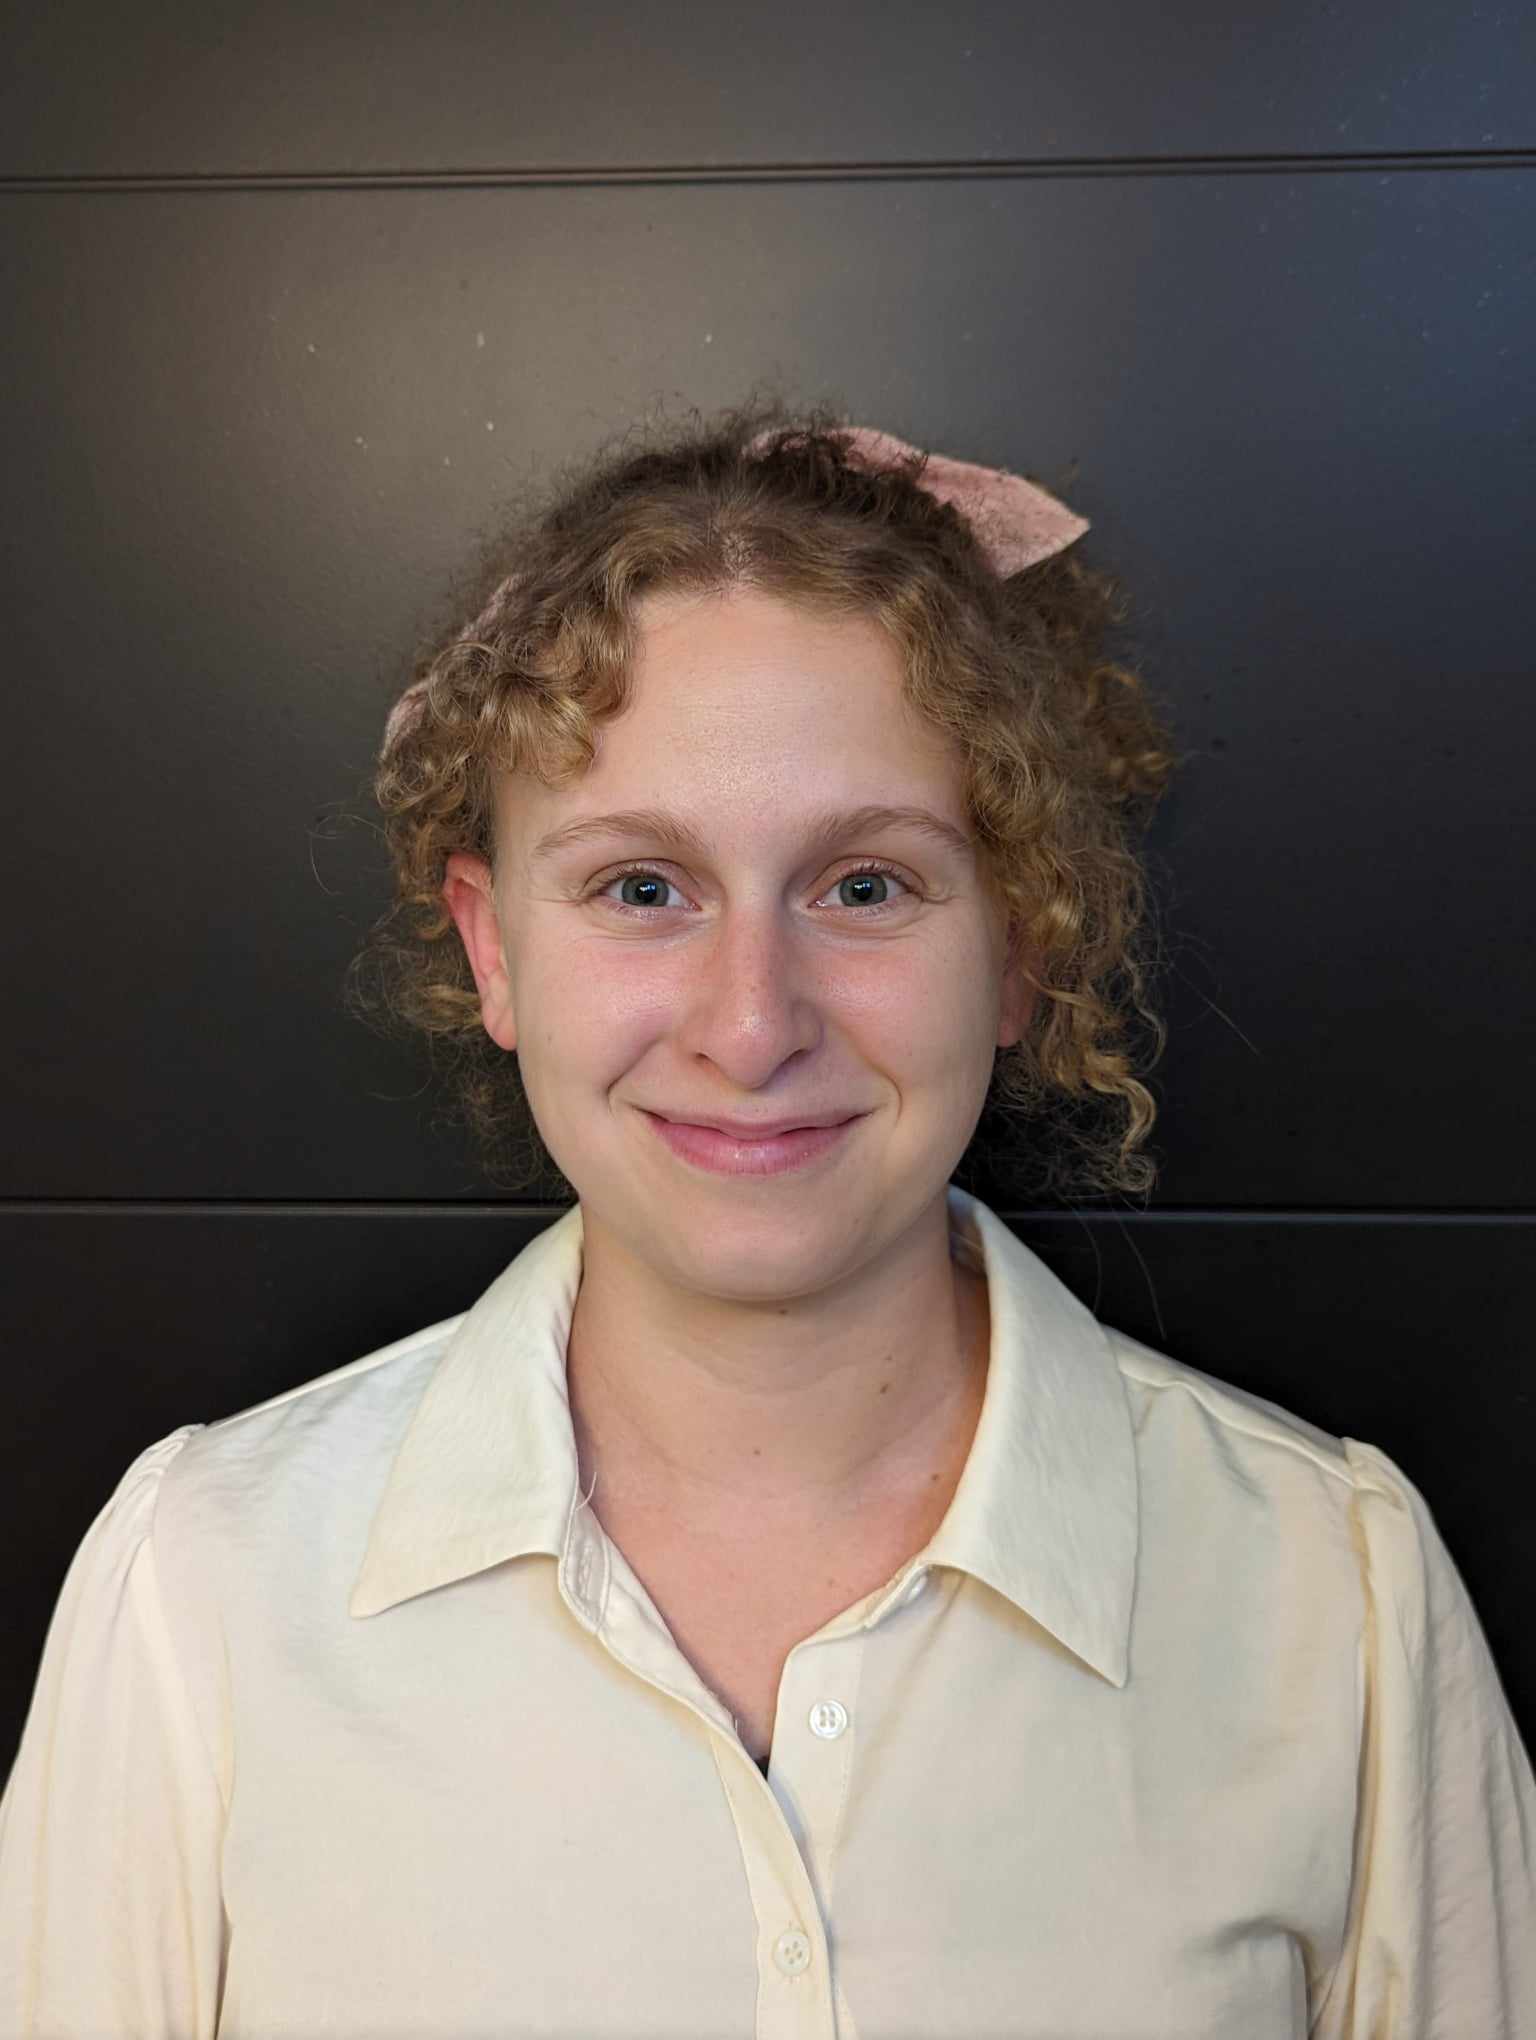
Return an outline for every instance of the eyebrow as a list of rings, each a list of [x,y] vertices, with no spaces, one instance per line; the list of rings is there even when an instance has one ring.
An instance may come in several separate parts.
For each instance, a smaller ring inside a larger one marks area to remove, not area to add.
[[[534,844],[529,861],[537,863],[583,843],[622,836],[648,838],[694,856],[706,856],[709,848],[700,832],[684,817],[664,807],[647,807],[579,818],[550,831]],[[974,856],[975,840],[937,814],[922,807],[867,804],[851,810],[823,809],[810,815],[806,836],[810,847],[824,851],[853,837],[889,830],[904,830],[922,835],[964,860]]]

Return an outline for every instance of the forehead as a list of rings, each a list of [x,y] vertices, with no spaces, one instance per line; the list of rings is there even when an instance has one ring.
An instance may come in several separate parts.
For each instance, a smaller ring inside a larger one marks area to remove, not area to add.
[[[596,759],[581,778],[558,790],[524,778],[504,790],[504,825],[526,847],[571,818],[658,803],[694,819],[702,836],[744,843],[792,834],[803,816],[876,804],[926,806],[965,826],[961,770],[950,745],[904,701],[902,653],[887,632],[870,617],[829,615],[753,590],[723,595],[646,597],[638,607],[639,644],[625,710],[598,727]]]
[[[632,673],[633,695],[625,714],[604,727],[605,747],[613,764],[668,742],[684,743],[701,764],[735,762],[749,749],[761,773],[800,776],[806,771],[943,772],[950,763],[947,745],[904,701],[902,652],[878,622],[868,616],[827,614],[754,589],[721,595],[648,597],[639,607],[640,642]]]

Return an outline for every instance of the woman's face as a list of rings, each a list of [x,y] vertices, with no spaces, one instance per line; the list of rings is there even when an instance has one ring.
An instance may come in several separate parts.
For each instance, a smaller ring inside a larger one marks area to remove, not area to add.
[[[1017,968],[1005,969],[1003,915],[970,848],[958,761],[902,702],[899,653],[873,622],[824,619],[754,591],[719,597],[652,596],[641,609],[642,647],[626,712],[599,728],[597,757],[583,779],[557,792],[522,774],[503,782],[495,890],[482,860],[455,854],[444,887],[474,967],[488,1033],[515,1053],[541,1135],[582,1201],[586,1226],[606,1226],[631,1252],[684,1286],[742,1300],[809,1293],[894,1245],[942,1193],[979,1119],[997,1047],[1019,1039],[1032,1005]],[[679,1154],[657,1131],[657,1116],[675,1122],[852,1120],[813,1160],[776,1172],[722,1172]],[[834,836],[826,823],[874,807],[925,810],[965,841],[952,843],[904,819],[867,819]],[[662,809],[697,840],[682,843],[640,818],[597,826],[593,818]]]

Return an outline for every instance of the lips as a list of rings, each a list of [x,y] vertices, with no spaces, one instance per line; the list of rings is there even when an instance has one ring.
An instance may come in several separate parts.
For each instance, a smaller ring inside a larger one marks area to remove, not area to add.
[[[845,1113],[805,1115],[758,1123],[736,1121],[705,1115],[659,1114],[653,1115],[672,1124],[696,1126],[721,1133],[743,1142],[766,1140],[788,1132],[835,1126],[856,1115]]]
[[[831,1156],[847,1138],[859,1115],[808,1126],[804,1122],[767,1134],[760,1124],[749,1137],[700,1122],[674,1121],[649,1111],[644,1116],[661,1140],[684,1162],[718,1175],[769,1177],[811,1166],[824,1156]]]

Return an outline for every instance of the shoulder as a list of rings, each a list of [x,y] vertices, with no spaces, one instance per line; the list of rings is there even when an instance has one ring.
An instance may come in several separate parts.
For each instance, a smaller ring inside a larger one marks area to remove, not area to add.
[[[1162,1429],[1225,1439],[1232,1449],[1299,1460],[1347,1489],[1357,1477],[1344,1440],[1287,1407],[1167,1355],[1107,1325],[1104,1331],[1122,1378],[1138,1431]]]
[[[202,1426],[203,1437],[233,1451],[297,1425],[326,1424],[351,1412],[380,1408],[411,1394],[425,1368],[428,1372],[462,1322],[464,1312],[414,1332],[351,1361]]]
[[[228,1607],[355,1564],[394,1457],[434,1368],[462,1317],[436,1323],[246,1408],[202,1424],[184,1426],[135,1461],[155,1483],[154,1532],[163,1572],[188,1601]]]
[[[1105,1332],[1125,1389],[1135,1442],[1141,1557],[1139,1599],[1195,1595],[1226,1641],[1248,1634],[1256,1664],[1353,1665],[1355,1700],[1363,1689],[1383,1620],[1420,1653],[1438,1625],[1459,1632],[1467,1654],[1476,1653],[1475,1621],[1466,1592],[1423,1494],[1387,1453],[1376,1445],[1332,1432],[1284,1404],[1180,1361],[1106,1325]]]
[[[1433,1519],[1419,1490],[1380,1447],[1332,1432],[1285,1404],[1185,1363],[1106,1325],[1106,1337],[1126,1392],[1146,1521],[1161,1520],[1181,1543],[1191,1537],[1227,1536],[1235,1563],[1251,1560],[1257,1549],[1269,1549],[1282,1572],[1295,1576],[1309,1569],[1316,1582],[1330,1578],[1350,1592],[1373,1570],[1373,1557],[1388,1540],[1402,1563],[1413,1546],[1438,1545]]]
[[[1214,1491],[1243,1491],[1250,1504],[1249,1516],[1271,1519],[1300,1562],[1304,1553],[1329,1554],[1370,1591],[1385,1591],[1422,1606],[1434,1595],[1464,1605],[1465,1587],[1428,1499],[1418,1484],[1388,1452],[1373,1442],[1331,1432],[1282,1404],[1179,1361],[1109,1326],[1102,1327],[1126,1389],[1144,1491],[1197,1485],[1208,1501]]]

